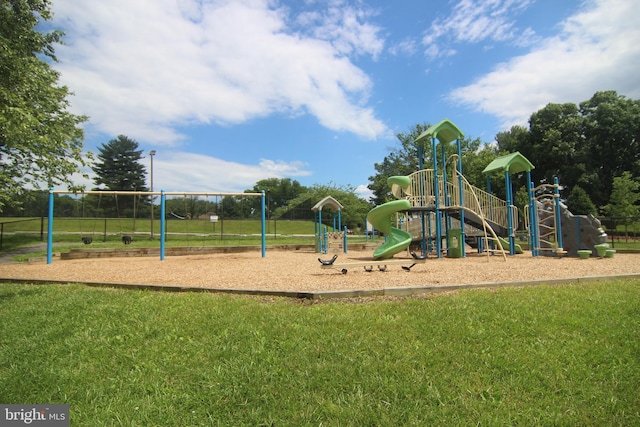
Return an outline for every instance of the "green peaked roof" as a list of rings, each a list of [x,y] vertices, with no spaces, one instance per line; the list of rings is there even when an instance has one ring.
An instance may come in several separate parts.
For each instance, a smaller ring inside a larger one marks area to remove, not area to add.
[[[528,159],[518,152],[512,153],[498,157],[491,162],[483,171],[484,174],[498,170],[507,171],[511,174],[519,173],[525,171],[530,171],[536,167],[528,160]]]
[[[454,123],[447,119],[445,119],[431,126],[418,137],[415,142],[418,142],[428,138],[437,138],[442,143],[448,143],[461,138],[465,135]]]

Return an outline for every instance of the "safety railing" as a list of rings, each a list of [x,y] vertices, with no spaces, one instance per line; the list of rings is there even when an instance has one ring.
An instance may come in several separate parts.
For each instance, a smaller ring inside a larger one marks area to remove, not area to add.
[[[444,180],[439,175],[437,196],[439,208],[463,206],[472,211],[483,214],[485,219],[507,229],[508,223],[508,209],[506,201],[499,198],[479,188],[463,182],[463,196],[461,204],[458,178],[456,177],[446,183],[446,193]],[[435,208],[436,195],[434,181],[434,174],[432,168],[415,172],[410,175],[411,183],[406,190],[407,198],[411,203],[412,207]],[[514,206],[510,206],[513,223],[517,224],[518,209]]]

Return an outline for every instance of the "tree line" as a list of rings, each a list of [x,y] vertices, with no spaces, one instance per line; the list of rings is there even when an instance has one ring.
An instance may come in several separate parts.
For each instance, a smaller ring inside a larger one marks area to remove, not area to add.
[[[492,160],[501,155],[518,151],[530,160],[535,166],[531,176],[536,186],[542,183],[552,183],[557,176],[562,187],[561,194],[574,214],[591,214],[617,216],[638,216],[638,189],[640,185],[640,101],[626,98],[613,91],[596,92],[589,100],[577,104],[569,103],[557,104],[551,103],[531,115],[528,127],[514,126],[509,130],[497,134],[494,143],[483,143],[478,139],[462,138],[463,173],[472,184],[480,188],[488,189],[487,177],[481,172]],[[385,179],[393,175],[406,175],[418,169],[418,148],[414,142],[430,125],[426,123],[415,125],[409,132],[397,134],[399,143],[383,161],[374,165],[377,174],[370,177],[369,188],[373,191],[376,203],[382,203],[392,197]],[[517,204],[520,208],[527,203],[526,184],[523,176],[513,178]],[[491,182],[493,194],[504,194],[504,185],[502,177],[494,176]],[[423,147],[425,168],[431,168],[433,163],[431,147]],[[453,154],[455,146],[445,147],[446,156]]]

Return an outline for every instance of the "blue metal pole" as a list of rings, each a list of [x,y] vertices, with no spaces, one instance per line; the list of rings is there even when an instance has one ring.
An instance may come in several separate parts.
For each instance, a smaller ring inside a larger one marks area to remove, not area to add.
[[[464,194],[462,172],[462,165],[461,148],[460,139],[457,139],[457,141],[458,169],[459,174],[458,178],[460,205],[461,206],[465,207],[464,198]],[[461,249],[461,254],[462,258],[466,258],[465,240],[466,242],[465,229],[465,213],[463,209],[460,209],[459,216],[460,214],[461,236],[461,242],[459,242]]]
[[[164,194],[164,190],[161,190],[161,198],[160,200],[161,204],[161,208],[160,217],[161,215],[160,224],[160,259],[161,261],[165,259],[165,242],[166,234],[165,236],[166,226],[166,195]]]
[[[322,253],[326,253],[323,250],[323,244],[322,242],[324,238],[323,232],[324,233],[322,222],[322,207],[318,212],[318,252]]]
[[[448,191],[447,179],[446,154],[446,147],[444,143],[441,143],[442,168],[443,184],[443,199],[444,206],[448,207],[451,206],[451,197]],[[440,215],[444,215],[444,227],[445,225],[444,236],[445,234],[447,248],[450,248],[450,240],[449,231],[452,227],[452,219],[447,210]]]
[[[348,253],[348,243],[347,228],[348,227],[344,226],[343,231],[343,251],[345,254]]]
[[[535,192],[533,188],[533,181],[529,180],[529,219],[530,217],[529,226],[529,234],[531,237],[532,255],[536,256],[540,255],[540,251],[537,249],[540,245],[540,236],[539,234],[540,226],[538,223],[538,203]]]
[[[441,251],[442,241],[441,243],[442,234],[441,213],[439,205],[438,173],[436,139],[432,136],[432,149],[433,153],[434,175],[435,211],[435,215],[436,241],[436,245],[437,257],[440,258],[442,257]]]
[[[560,205],[559,182],[558,178],[554,176],[554,194],[555,204],[556,226],[556,235],[557,249],[562,251],[563,247],[562,230],[561,220]]]
[[[508,230],[509,252],[510,255],[515,255],[515,239],[513,233],[513,219],[511,210],[512,200],[511,180],[510,175],[508,170],[505,170],[505,179],[506,193],[507,201],[506,199],[507,211]]]
[[[50,188],[49,194],[48,207],[48,213],[47,236],[47,264],[51,264],[52,262],[53,230],[53,224],[54,202],[54,197],[53,188]]]
[[[425,213],[422,209],[420,213],[421,221],[421,233],[422,237],[421,248],[423,256],[427,254],[427,237],[425,225]],[[422,142],[418,147],[418,170],[421,171],[424,169],[424,148]],[[421,179],[419,183],[420,185],[420,196],[419,200],[421,200],[420,204],[425,205],[425,197],[424,181]],[[430,229],[429,231],[429,237],[430,235]]]
[[[324,254],[328,253],[328,230],[326,226],[324,227],[323,240],[323,249],[322,253],[324,253]]]
[[[527,171],[527,185],[528,189],[529,209],[529,226],[530,248],[533,256],[539,256],[538,246],[539,242],[538,233],[538,228],[539,228],[537,215],[536,214],[536,202],[534,189],[533,184],[531,177],[530,171]]]
[[[261,255],[263,258],[266,257],[266,198],[265,191],[262,189],[261,194]]]

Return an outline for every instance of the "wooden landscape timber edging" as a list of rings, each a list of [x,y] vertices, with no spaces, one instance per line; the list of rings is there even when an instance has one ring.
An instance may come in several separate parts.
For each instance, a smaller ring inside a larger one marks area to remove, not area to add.
[[[127,247],[125,248],[80,248],[72,249],[68,252],[60,254],[60,259],[65,260],[95,258],[128,257],[160,257],[160,248],[135,248]],[[260,252],[260,246],[209,246],[197,247],[169,247],[165,248],[165,256],[203,255],[210,254],[235,253]],[[267,251],[307,251],[311,252],[315,251],[315,244],[285,244],[283,245],[267,245]],[[355,250],[365,250],[372,246],[365,243],[359,243],[357,244],[350,244],[349,248]]]
[[[424,286],[389,288],[362,290],[314,291],[293,291],[211,288],[144,284],[108,283],[77,281],[65,281],[38,279],[18,279],[0,278],[0,283],[14,283],[42,285],[47,284],[74,284],[95,287],[118,288],[124,289],[173,292],[219,293],[256,296],[273,296],[299,299],[320,300],[347,298],[381,297],[388,296],[403,297],[429,293],[432,294],[472,289],[485,289],[511,287],[521,287],[545,285],[562,285],[574,283],[585,283],[597,281],[625,279],[640,279],[640,273],[631,274],[604,276],[594,276],[558,279],[546,279],[531,281],[507,282],[468,284],[462,284],[435,286],[428,285]]]
[[[94,258],[131,257],[160,257],[160,248],[101,248],[99,249],[72,249],[67,253],[61,253],[60,259],[65,260]],[[211,246],[209,247],[173,247],[165,248],[165,256],[172,256],[199,255],[230,253],[237,253],[256,252],[260,251],[260,246]],[[267,247],[268,250],[291,250],[295,251],[304,250],[314,250],[314,245],[276,245]]]

